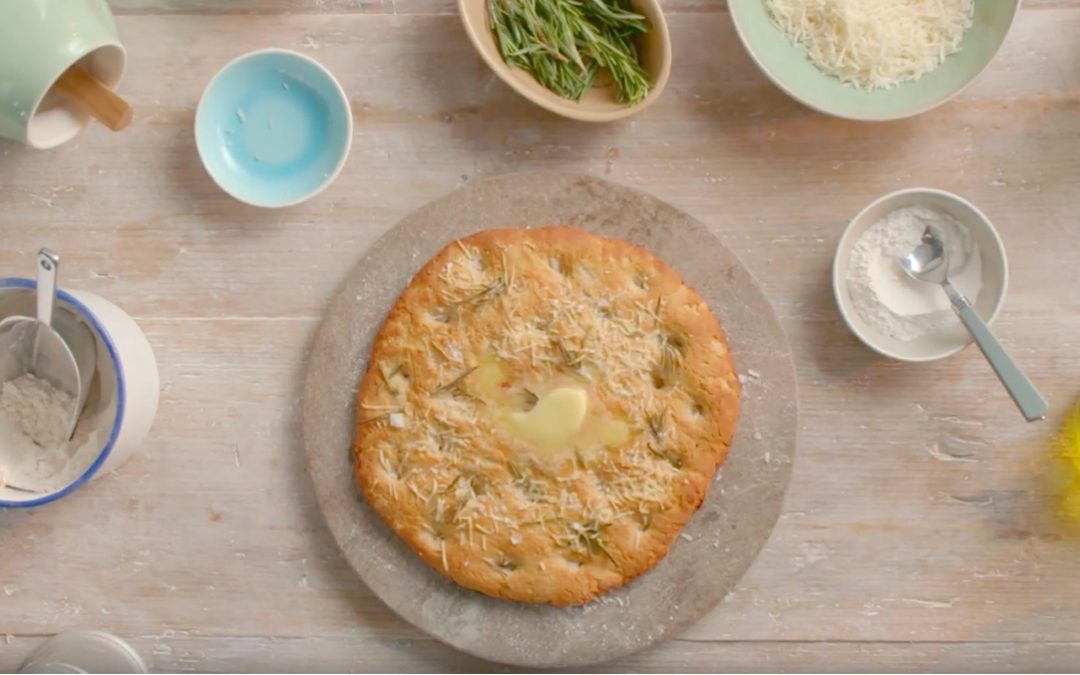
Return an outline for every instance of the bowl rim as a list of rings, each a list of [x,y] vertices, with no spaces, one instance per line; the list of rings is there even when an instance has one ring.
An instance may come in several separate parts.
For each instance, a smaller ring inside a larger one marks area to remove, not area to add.
[[[64,144],[76,137],[87,127],[93,118],[87,113],[75,127],[67,129],[63,133],[43,142],[37,142],[37,138],[31,136],[31,124],[37,116],[46,97],[55,87],[56,82],[66,71],[62,71],[56,74],[48,88],[41,92],[30,109],[24,133],[27,146],[39,150],[49,150]],[[116,92],[124,78],[128,63],[128,54],[126,49],[118,40],[114,39],[102,40],[89,44],[83,54],[74,63],[78,62],[98,52],[113,49],[119,54],[120,62],[120,67],[114,82],[106,85],[111,91]]]
[[[593,123],[611,122],[629,117],[652,105],[661,95],[669,80],[672,62],[672,50],[670,34],[663,8],[658,0],[633,0],[649,6],[653,12],[651,18],[654,37],[660,40],[662,56],[659,73],[647,96],[636,104],[604,112],[563,108],[553,104],[550,99],[569,100],[545,89],[550,96],[543,95],[523,86],[508,74],[518,69],[506,63],[496,51],[490,51],[482,44],[476,27],[468,18],[465,6],[478,1],[486,3],[486,0],[457,0],[458,14],[470,42],[483,61],[495,75],[517,93],[545,110],[568,119]]]
[[[778,88],[791,98],[805,106],[820,113],[840,119],[861,122],[890,122],[914,117],[928,112],[949,102],[971,87],[979,77],[993,61],[1008,37],[1024,0],[1017,0],[1006,27],[1005,35],[994,47],[985,63],[975,70],[965,82],[947,95],[934,102],[913,110],[901,113],[886,115],[863,116],[843,113],[809,101],[794,91],[760,61],[756,51],[744,33],[739,18],[739,11],[729,8],[729,13],[737,35],[745,50],[757,68]]]
[[[861,224],[872,209],[892,199],[910,195],[934,195],[954,202],[971,211],[985,227],[1001,256],[1001,290],[990,316],[986,320],[987,325],[992,325],[1002,309],[1007,294],[1009,278],[1007,253],[1000,235],[988,217],[970,201],[954,193],[942,189],[923,187],[911,187],[890,192],[874,199],[858,212],[846,225],[835,248],[832,266],[832,289],[835,303],[847,328],[867,347],[878,354],[898,361],[910,363],[926,363],[940,360],[953,356],[973,343],[974,339],[969,336],[964,343],[927,356],[912,357],[899,354],[875,342],[874,335],[862,331],[851,318],[855,307],[848,307],[841,293],[841,286],[846,282],[843,276],[846,271],[849,256],[841,257],[841,252],[854,233],[856,225]]]
[[[193,123],[193,133],[198,154],[204,169],[218,187],[235,199],[249,205],[262,208],[284,208],[299,204],[320,194],[334,182],[343,169],[351,150],[354,125],[349,99],[341,84],[326,67],[312,57],[293,50],[281,48],[265,48],[246,52],[232,59],[217,71],[204,88],[199,98]],[[331,173],[314,189],[288,202],[270,203],[255,201],[239,194],[226,185],[210,167],[207,161],[207,152],[204,148],[198,132],[203,115],[204,105],[207,95],[222,76],[241,62],[268,54],[280,54],[306,61],[327,77],[338,95],[338,100],[345,112],[346,126],[346,139],[340,157]]]
[[[56,501],[73,492],[91,480],[111,454],[117,442],[125,419],[127,390],[125,372],[115,342],[102,321],[80,300],[68,291],[57,288],[57,297],[76,311],[78,316],[88,322],[105,347],[116,378],[116,409],[110,434],[98,456],[82,474],[64,487],[32,499],[13,501],[0,498],[0,509],[12,508],[17,509],[37,507]],[[16,277],[0,278],[0,291],[10,289],[34,291],[38,287],[35,279]]]

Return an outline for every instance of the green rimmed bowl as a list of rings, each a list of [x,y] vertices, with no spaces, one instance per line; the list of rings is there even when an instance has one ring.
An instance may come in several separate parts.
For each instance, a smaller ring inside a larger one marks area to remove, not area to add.
[[[1020,0],[975,0],[973,24],[962,39],[960,51],[947,58],[938,68],[915,81],[905,83],[890,89],[861,90],[823,73],[810,61],[802,47],[793,43],[772,23],[764,0],[729,0],[729,8],[736,30],[752,59],[775,84],[789,95],[811,108],[836,117],[865,121],[885,121],[914,116],[934,108],[951,99],[971,84],[992,59],[1005,39],[1020,5]]]

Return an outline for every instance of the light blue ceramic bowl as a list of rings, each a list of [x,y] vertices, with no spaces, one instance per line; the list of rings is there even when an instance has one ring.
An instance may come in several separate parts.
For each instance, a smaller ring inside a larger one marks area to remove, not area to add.
[[[220,187],[238,200],[257,206],[274,208],[294,205],[319,193],[334,180],[343,167],[351,145],[352,119],[347,96],[335,78],[321,65],[309,57],[287,50],[269,49],[244,54],[226,65],[211,81],[202,95],[195,118],[196,145],[201,159],[209,174]]]

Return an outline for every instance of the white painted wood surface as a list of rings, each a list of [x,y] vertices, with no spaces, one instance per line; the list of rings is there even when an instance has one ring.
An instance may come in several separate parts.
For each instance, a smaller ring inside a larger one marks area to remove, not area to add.
[[[122,90],[137,107],[133,127],[116,136],[96,126],[58,150],[40,153],[0,144],[0,273],[29,275],[35,248],[48,243],[66,255],[66,285],[99,293],[129,310],[147,331],[159,357],[164,391],[159,417],[143,452],[117,472],[53,506],[30,513],[0,514],[0,670],[11,670],[45,635],[82,626],[127,636],[160,670],[443,670],[491,668],[428,639],[390,613],[347,568],[321,521],[303,465],[296,409],[307,346],[327,298],[366,246],[413,208],[467,181],[518,169],[555,168],[590,173],[645,189],[711,224],[761,281],[790,335],[800,376],[801,440],[784,515],[766,549],[730,598],[684,636],[607,668],[643,670],[959,669],[1074,670],[1080,660],[1080,529],[1055,515],[1064,477],[1047,440],[1080,386],[1080,1],[1028,0],[1000,56],[971,89],[950,105],[912,120],[873,126],[828,119],[790,102],[756,71],[739,44],[719,0],[669,0],[676,63],[669,89],[659,104],[628,122],[594,127],[560,120],[534,108],[491,76],[463,36],[450,0],[114,0],[131,65]],[[951,189],[975,201],[997,225],[1008,248],[1012,278],[997,332],[1052,403],[1049,423],[1025,426],[976,350],[935,365],[905,366],[876,359],[842,327],[828,280],[832,251],[847,218],[880,193],[914,184]],[[198,163],[190,130],[199,93],[220,64],[245,51],[264,46],[290,47],[314,56],[336,73],[351,96],[356,126],[352,156],[335,186],[309,204],[274,213],[242,207],[216,189]]]

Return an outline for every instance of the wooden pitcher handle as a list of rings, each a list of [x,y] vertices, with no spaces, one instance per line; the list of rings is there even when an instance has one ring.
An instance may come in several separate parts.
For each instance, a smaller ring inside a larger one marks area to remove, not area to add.
[[[120,131],[130,123],[133,113],[132,107],[122,98],[89,73],[75,65],[63,73],[54,86],[76,104],[113,131]]]

